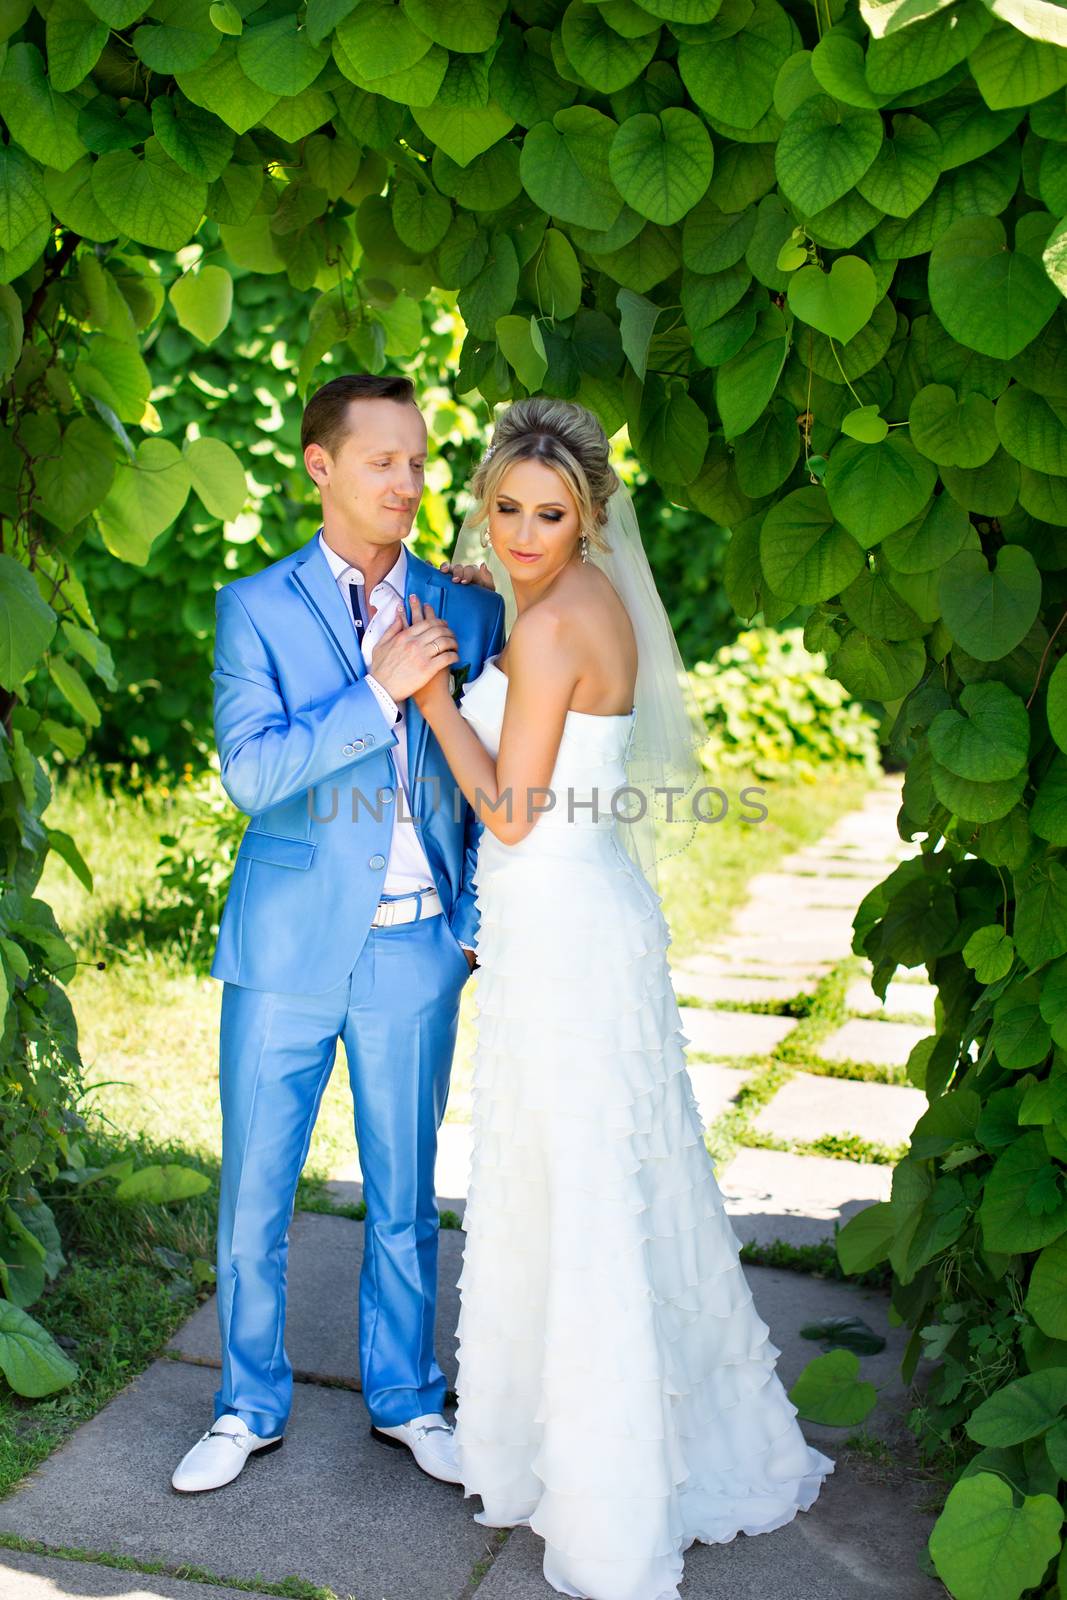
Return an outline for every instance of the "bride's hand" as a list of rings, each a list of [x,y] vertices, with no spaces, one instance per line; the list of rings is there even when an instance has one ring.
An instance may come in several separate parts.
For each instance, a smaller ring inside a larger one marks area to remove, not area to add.
[[[473,583],[495,593],[494,580],[485,562],[481,562],[478,566],[452,563],[446,560],[440,564],[440,570],[444,573],[450,573],[453,582],[464,584]]]
[[[423,715],[427,716],[444,703],[450,701],[449,682],[450,671],[459,659],[454,637],[444,624],[439,621],[431,605],[422,603],[416,596],[411,596],[411,629],[415,630],[429,627],[432,632],[441,627],[446,628],[447,637],[437,641],[447,646],[440,651],[442,665],[430,673],[423,684],[413,691],[412,698]]]

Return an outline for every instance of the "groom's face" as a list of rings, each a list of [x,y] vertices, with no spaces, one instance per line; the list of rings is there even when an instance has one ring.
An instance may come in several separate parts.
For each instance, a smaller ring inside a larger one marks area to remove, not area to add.
[[[308,468],[322,492],[323,507],[353,535],[369,543],[387,545],[405,537],[412,526],[422,494],[427,450],[427,429],[421,413],[413,404],[386,399],[349,401],[347,433],[332,453],[318,447],[309,447]]]

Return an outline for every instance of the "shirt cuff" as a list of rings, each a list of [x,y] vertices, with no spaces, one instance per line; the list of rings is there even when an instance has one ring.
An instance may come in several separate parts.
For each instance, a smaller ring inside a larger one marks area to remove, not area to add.
[[[373,676],[369,674],[365,676],[365,681],[372,691],[380,706],[387,725],[391,728],[400,720],[401,714],[399,709],[395,702],[389,694]]]
[[[468,944],[462,941],[459,941],[462,949],[477,954],[475,947]]]

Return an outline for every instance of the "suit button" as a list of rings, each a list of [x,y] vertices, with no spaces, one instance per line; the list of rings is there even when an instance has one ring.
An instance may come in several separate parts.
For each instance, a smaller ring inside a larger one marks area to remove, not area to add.
[[[369,859],[368,865],[375,870],[380,870],[386,866],[386,858],[380,854],[376,854]]]
[[[341,751],[342,755],[347,757],[353,755],[355,752],[354,747],[351,743],[342,746]]]
[[[372,734],[368,734],[363,742],[368,746],[375,744],[375,736]]]
[[[388,789],[379,789],[378,794],[379,801],[384,804],[392,802],[394,795],[392,790]]]
[[[352,742],[350,753],[356,753],[360,751],[364,748],[364,739],[357,739]]]

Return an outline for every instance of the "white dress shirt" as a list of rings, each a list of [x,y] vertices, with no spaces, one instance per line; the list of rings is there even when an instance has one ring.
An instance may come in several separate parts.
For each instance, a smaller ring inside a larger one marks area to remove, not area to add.
[[[412,811],[408,772],[407,717],[403,706],[398,706],[368,670],[366,681],[380,704],[385,726],[396,735],[397,743],[391,752],[407,802],[405,820],[400,820],[398,807],[394,806],[393,827],[382,891],[385,895],[399,895],[434,886],[433,876],[415,824],[411,821]],[[367,595],[365,589],[363,614],[365,623],[362,648],[364,663],[370,668],[376,643],[392,622],[403,601],[407,576],[407,551],[402,543],[397,561],[386,577]],[[355,627],[349,591],[352,583],[364,584],[364,575],[329,546],[320,529],[319,542],[342,595],[345,607]],[[377,805],[377,795],[367,794],[368,804]],[[370,605],[375,608],[375,615],[368,620]],[[399,709],[400,721],[395,721]]]

